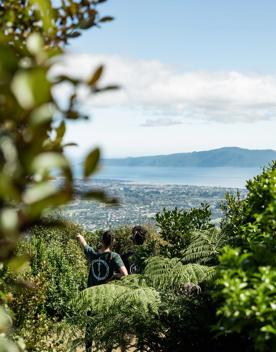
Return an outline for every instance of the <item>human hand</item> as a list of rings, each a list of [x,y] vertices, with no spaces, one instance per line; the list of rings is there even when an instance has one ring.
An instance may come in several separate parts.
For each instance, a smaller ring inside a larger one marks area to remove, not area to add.
[[[81,234],[77,234],[76,237],[76,238],[80,243],[81,244],[84,246],[87,244],[85,239]]]
[[[76,237],[76,239],[80,241],[80,240],[84,238],[81,234],[77,234]]]

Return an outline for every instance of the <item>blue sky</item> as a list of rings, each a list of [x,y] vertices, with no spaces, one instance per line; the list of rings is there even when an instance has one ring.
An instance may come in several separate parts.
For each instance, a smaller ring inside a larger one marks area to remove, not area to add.
[[[117,20],[111,24],[105,25],[102,30],[89,31],[71,45],[73,50],[77,50],[94,53],[96,52],[110,54],[118,53],[143,59],[158,59],[165,63],[176,65],[183,69],[230,69],[251,71],[274,72],[276,67],[276,45],[273,45],[276,37],[276,23],[275,19],[276,7],[276,2],[272,0],[188,0],[112,0],[100,7],[102,12],[113,15]]]
[[[217,0],[110,0],[99,8],[102,14],[115,16],[115,21],[104,25],[100,30],[94,28],[72,42],[68,49],[72,56],[68,70],[85,77],[99,63],[106,63],[106,73],[104,79],[109,82],[122,84],[123,90],[112,97],[106,96],[97,101],[84,99],[84,107],[93,118],[88,124],[75,125],[69,129],[68,138],[79,141],[81,151],[87,150],[89,145],[100,144],[108,157],[136,155],[165,154],[175,152],[209,149],[224,146],[237,146],[260,149],[269,148],[276,149],[276,141],[274,137],[276,125],[276,2],[271,0],[233,0],[229,1]]]

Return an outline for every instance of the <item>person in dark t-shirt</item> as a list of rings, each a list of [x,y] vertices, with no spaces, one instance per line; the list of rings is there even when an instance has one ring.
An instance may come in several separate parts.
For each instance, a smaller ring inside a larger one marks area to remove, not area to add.
[[[131,251],[128,252],[121,255],[123,261],[129,274],[137,274],[141,273],[141,268],[136,258],[135,257],[135,247],[143,245],[147,235],[147,230],[143,227],[139,225],[133,227],[132,232],[132,240],[134,247]]]
[[[112,247],[114,240],[114,234],[110,231],[105,231],[102,236],[102,245],[99,251],[97,252],[91,247],[87,243],[85,239],[82,235],[78,234],[77,238],[84,250],[84,252],[88,260],[89,264],[88,287],[104,284],[110,281],[116,277],[127,276],[128,272],[119,254],[112,251]],[[92,351],[92,342],[91,331],[88,326],[86,334],[86,351]]]
[[[84,252],[89,262],[88,288],[89,287],[106,283],[112,279],[116,271],[122,276],[126,276],[128,273],[126,268],[119,254],[111,251],[114,238],[112,231],[107,231],[103,233],[102,240],[102,246],[98,252],[88,245],[86,241],[82,235],[77,235],[77,238],[83,247],[84,248]]]

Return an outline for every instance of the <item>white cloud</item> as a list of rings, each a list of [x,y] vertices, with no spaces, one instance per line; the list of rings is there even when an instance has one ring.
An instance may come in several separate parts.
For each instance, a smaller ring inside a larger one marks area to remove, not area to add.
[[[90,55],[86,54],[71,54],[66,56],[60,67],[56,67],[57,71],[67,73],[72,76],[77,76],[88,79],[92,72],[100,63],[104,63],[106,68],[102,82],[104,84],[120,84],[123,88],[117,92],[104,93],[87,99],[87,92],[83,90],[79,92],[82,102],[88,107],[124,107],[128,109],[142,109],[151,115],[157,115],[155,119],[145,120],[144,126],[180,124],[182,120],[229,122],[247,122],[269,120],[276,118],[276,76],[270,75],[251,74],[232,71],[228,72],[192,72],[180,73],[158,61],[137,60],[124,58],[117,56]],[[63,87],[57,94],[64,95],[65,91]],[[160,115],[169,117],[160,118]]]
[[[142,127],[162,127],[162,126],[166,127],[171,126],[178,125],[182,124],[182,121],[180,119],[165,117],[163,118],[150,118],[141,124]]]

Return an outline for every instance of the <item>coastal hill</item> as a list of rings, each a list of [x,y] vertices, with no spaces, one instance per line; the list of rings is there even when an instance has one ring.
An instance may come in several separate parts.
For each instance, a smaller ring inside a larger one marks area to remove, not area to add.
[[[262,167],[268,165],[272,160],[276,160],[276,151],[272,150],[252,150],[235,147],[225,147],[208,151],[204,151],[185,153],[179,153],[167,155],[162,155],[138,157],[131,157],[116,159],[105,159],[104,162],[106,165],[119,166],[138,166],[161,167]]]

